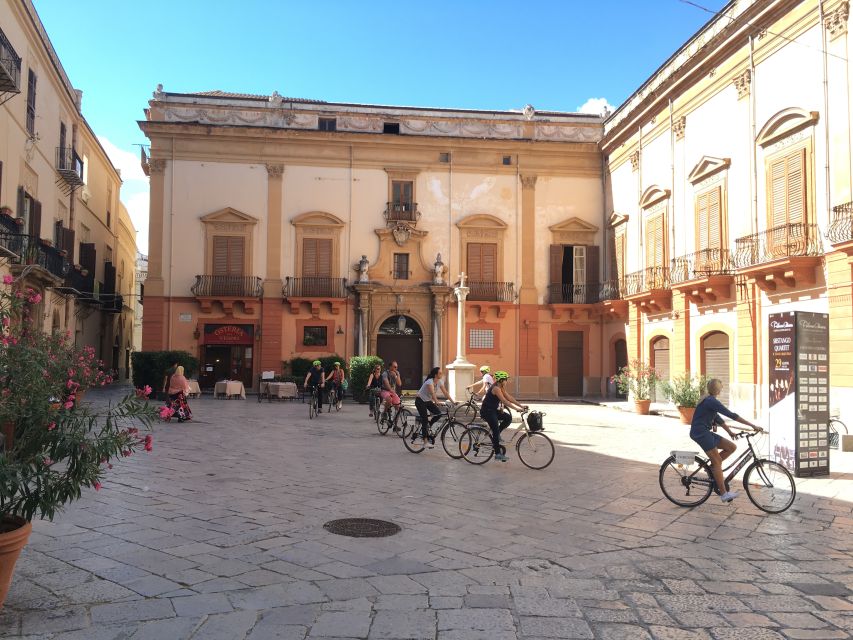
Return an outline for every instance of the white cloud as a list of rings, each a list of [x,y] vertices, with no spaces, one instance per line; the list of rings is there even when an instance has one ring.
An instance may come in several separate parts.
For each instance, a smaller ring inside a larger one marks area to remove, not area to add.
[[[119,147],[107,138],[99,135],[98,139],[115,167],[120,171],[122,180],[121,200],[125,205],[131,218],[134,227],[137,231],[137,247],[140,252],[147,253],[148,247],[149,203],[149,181],[142,170],[138,150],[126,150]]]
[[[125,196],[121,198],[127,209],[134,226],[137,231],[137,248],[142,254],[147,254],[148,248],[149,199],[150,200],[148,188]]]
[[[589,98],[584,104],[578,107],[576,111],[579,113],[601,115],[605,109],[612,113],[615,109],[615,107],[609,103],[606,98]]]
[[[138,152],[129,151],[120,148],[105,137],[99,135],[98,139],[115,167],[121,172],[122,181],[148,181],[141,168],[140,159]]]

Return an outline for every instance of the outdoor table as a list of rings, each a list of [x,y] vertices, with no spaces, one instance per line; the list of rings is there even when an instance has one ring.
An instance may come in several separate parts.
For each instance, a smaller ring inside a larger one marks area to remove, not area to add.
[[[246,399],[244,384],[240,381],[222,381],[215,384],[214,393],[215,398],[223,395],[227,398],[238,396],[242,399]]]
[[[271,398],[272,397],[290,399],[297,397],[297,388],[295,384],[291,382],[271,382],[267,384],[267,392]]]
[[[189,388],[189,397],[201,397],[201,392],[200,387],[198,381],[193,379],[188,380]]]

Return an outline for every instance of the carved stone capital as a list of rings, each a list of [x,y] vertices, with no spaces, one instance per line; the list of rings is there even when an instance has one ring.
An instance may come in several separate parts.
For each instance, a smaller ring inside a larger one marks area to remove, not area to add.
[[[824,25],[828,32],[831,39],[834,39],[846,33],[847,33],[847,26],[849,15],[849,2],[844,1],[834,10],[825,16],[824,21]]]
[[[520,178],[522,185],[522,189],[534,189],[537,179],[537,175],[521,175]]]
[[[737,91],[737,95],[739,100],[749,96],[751,83],[751,69],[747,69],[733,78],[733,83]]]
[[[165,171],[167,160],[163,159],[150,159],[149,162],[149,172],[152,174],[163,174]]]
[[[683,139],[685,135],[686,125],[686,116],[682,116],[673,120],[673,131],[675,135],[675,139],[679,140]]]
[[[629,157],[633,171],[637,171],[639,169],[640,157],[640,150],[635,150]]]
[[[266,168],[268,173],[269,178],[274,179],[281,179],[284,169],[284,165],[280,164],[266,164]]]

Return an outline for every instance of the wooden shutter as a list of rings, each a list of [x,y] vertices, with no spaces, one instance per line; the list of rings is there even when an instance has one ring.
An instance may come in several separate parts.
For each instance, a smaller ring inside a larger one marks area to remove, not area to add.
[[[332,264],[332,239],[307,238],[303,238],[302,273],[303,277],[330,277]]]
[[[787,224],[786,187],[786,158],[781,158],[771,163],[770,170],[770,179],[771,183],[770,194],[771,198],[770,215],[769,223],[772,229]]]
[[[493,243],[485,243],[481,245],[482,264],[481,279],[485,282],[493,282],[497,281],[497,244]]]
[[[74,264],[75,230],[63,227],[61,233],[61,248],[68,252],[67,259],[70,263]]]
[[[32,208],[30,213],[29,228],[29,234],[36,238],[40,238],[41,226],[41,218],[42,206],[39,201],[33,200],[32,203]]]
[[[599,273],[599,246],[586,246],[585,270],[586,276],[586,303],[594,303],[598,301],[598,293]]]
[[[654,230],[654,266],[663,266],[664,262],[664,227],[663,223],[664,217],[660,214],[656,219]]]
[[[242,276],[244,272],[244,265],[245,251],[244,249],[245,239],[242,237],[233,236],[228,238],[228,266],[227,275],[238,276]]]
[[[26,195],[23,187],[19,187],[17,194],[17,204],[16,217],[22,218],[24,216],[25,208],[25,199]]]
[[[228,268],[229,264],[228,255],[228,237],[222,236],[214,236],[213,241],[213,275],[218,276],[228,275]]]
[[[800,223],[805,222],[805,197],[806,193],[805,184],[805,150],[803,149],[789,155],[786,159],[786,164],[787,182],[786,186],[787,198],[787,223]]]
[[[303,241],[302,268],[302,277],[311,277],[316,275],[317,259],[317,240],[313,238],[304,238]]]
[[[625,274],[625,234],[621,233],[616,235],[616,249],[615,253],[616,271],[613,275],[614,278],[622,278]]]
[[[550,284],[562,284],[563,245],[550,245]]]
[[[331,277],[332,267],[332,239],[317,239],[317,266],[315,275],[322,277]]]
[[[706,192],[698,196],[696,200],[696,217],[697,239],[697,251],[702,251],[708,249],[708,230],[709,224],[708,211],[709,193]]]
[[[483,264],[482,249],[483,245],[480,243],[468,243],[467,248],[467,271],[469,281],[474,282],[482,281]]]
[[[707,248],[712,249],[719,249],[722,243],[721,232],[721,188],[717,187],[708,193],[708,233]]]
[[[96,251],[94,243],[80,243],[79,248],[79,263],[83,268],[88,270],[90,278],[94,275],[96,262]]]

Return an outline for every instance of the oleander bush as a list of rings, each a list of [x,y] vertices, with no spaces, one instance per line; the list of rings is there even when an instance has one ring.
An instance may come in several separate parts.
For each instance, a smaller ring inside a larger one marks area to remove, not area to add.
[[[349,366],[350,370],[349,372],[350,384],[349,389],[353,397],[353,399],[361,403],[367,403],[368,399],[368,394],[365,389],[370,373],[376,364],[383,365],[383,360],[376,356],[355,356],[350,359]]]

